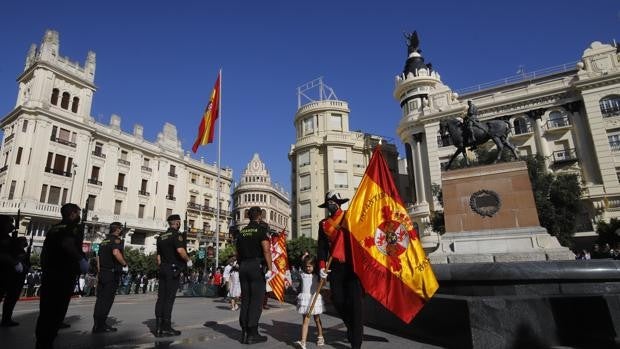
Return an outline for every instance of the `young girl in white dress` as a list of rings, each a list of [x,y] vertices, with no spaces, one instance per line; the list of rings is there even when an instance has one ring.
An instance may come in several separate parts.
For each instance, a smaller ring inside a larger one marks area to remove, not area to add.
[[[241,295],[241,289],[239,275],[239,269],[238,264],[234,261],[230,274],[229,278],[230,286],[228,294],[231,304],[231,310],[235,311],[239,309],[239,298]]]
[[[309,310],[314,295],[317,290],[320,279],[318,275],[314,273],[314,269],[316,262],[316,257],[308,255],[303,260],[303,271],[301,274],[301,292],[297,298],[297,310],[299,314],[302,314],[302,327],[301,340],[294,343],[297,348],[306,349],[306,342],[310,318],[305,316]],[[311,313],[313,315],[316,325],[318,334],[317,341],[317,345],[320,346],[324,345],[324,341],[322,325],[320,318],[320,315],[323,311],[324,305],[320,294],[319,293]]]

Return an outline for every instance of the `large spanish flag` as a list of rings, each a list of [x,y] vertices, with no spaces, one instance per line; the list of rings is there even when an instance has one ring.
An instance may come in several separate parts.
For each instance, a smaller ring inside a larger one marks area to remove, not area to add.
[[[380,151],[380,146],[376,146],[367,169],[345,215],[345,225],[350,234],[353,267],[367,293],[408,324],[423,306],[433,295],[438,288],[438,283],[423,249],[418,235],[397,191],[387,164]]]
[[[275,298],[282,302],[284,301],[285,288],[291,285],[287,251],[286,244],[286,233],[284,229],[280,234],[274,234],[271,239],[272,271],[272,276],[268,281],[269,285],[272,289]]]
[[[208,144],[213,142],[214,135],[215,123],[219,115],[220,97],[220,92],[221,70],[218,74],[216,81],[211,94],[210,99],[206,107],[198,130],[198,134],[192,149],[195,154],[199,146]]]

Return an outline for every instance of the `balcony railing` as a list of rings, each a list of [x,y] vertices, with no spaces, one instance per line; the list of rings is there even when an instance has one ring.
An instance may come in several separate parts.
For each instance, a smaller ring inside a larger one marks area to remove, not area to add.
[[[11,134],[5,137],[4,142],[5,144],[12,140],[15,136],[15,133]]]
[[[138,193],[139,195],[146,196],[150,196],[150,193],[144,190],[139,190]]]
[[[127,191],[127,187],[125,187],[121,185],[115,185],[115,189],[121,191],[125,191],[125,192]]]
[[[175,198],[173,195],[166,195],[166,199],[174,201],[176,200],[176,196]]]
[[[553,154],[554,163],[560,163],[573,161],[577,161],[576,149],[564,149],[566,150],[554,151]]]
[[[515,127],[514,126],[513,134],[515,135],[528,134],[533,132],[531,125],[520,125]]]
[[[129,163],[131,162],[123,159],[118,159],[118,163],[123,165],[130,166],[131,163]]]
[[[100,186],[102,185],[102,182],[97,179],[99,178],[89,178],[88,181],[89,184],[92,184]]]
[[[199,204],[192,202],[188,202],[187,205],[188,208],[191,209],[198,210],[202,210],[202,206]]]
[[[54,168],[46,167],[44,171],[50,173],[67,177],[71,177],[72,176],[71,172],[64,171],[55,169]]]
[[[173,172],[169,172],[168,174],[170,177],[174,177],[175,179],[177,176],[177,174]]]
[[[61,144],[69,146],[74,148],[77,146],[76,143],[70,141],[65,139],[55,137],[51,137],[50,140]]]
[[[142,167],[141,165],[141,170],[146,172],[150,172],[148,173],[152,172],[152,168],[143,165]]]
[[[620,140],[616,140],[618,141],[610,141],[609,144],[612,151],[617,152],[615,151],[620,151]]]
[[[607,117],[620,116],[620,105],[616,104],[615,105],[609,106],[605,106],[601,105],[601,112],[603,117]]]
[[[106,154],[104,154],[100,151],[92,151],[92,155],[105,159],[106,158]]]
[[[546,129],[549,130],[563,127],[570,126],[571,125],[568,116],[563,116],[565,117],[549,120],[547,121],[546,125]]]

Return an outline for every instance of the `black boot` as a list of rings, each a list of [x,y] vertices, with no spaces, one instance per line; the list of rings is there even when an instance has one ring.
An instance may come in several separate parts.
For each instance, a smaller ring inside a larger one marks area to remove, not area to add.
[[[258,343],[266,342],[269,338],[266,336],[261,336],[258,332],[258,327],[256,326],[248,328],[247,344],[251,344]]]
[[[242,327],[241,336],[241,340],[239,341],[243,344],[248,344],[248,332],[246,327]]]
[[[158,317],[157,316],[156,321],[155,336],[157,337],[161,337],[163,336],[162,331],[162,318]]]
[[[171,320],[169,319],[163,319],[162,322],[162,331],[165,337],[166,336],[177,336],[181,334],[181,331],[176,330],[171,327]]]

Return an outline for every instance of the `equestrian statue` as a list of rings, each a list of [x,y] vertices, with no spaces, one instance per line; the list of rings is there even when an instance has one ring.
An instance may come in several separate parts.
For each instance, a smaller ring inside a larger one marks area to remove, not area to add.
[[[444,169],[449,170],[453,160],[462,152],[467,166],[470,166],[466,153],[467,146],[472,150],[477,148],[477,146],[485,143],[490,140],[494,142],[498,150],[496,160],[492,163],[497,163],[501,157],[504,146],[508,147],[516,159],[518,157],[515,146],[510,143],[508,139],[508,135],[511,131],[511,127],[509,122],[504,120],[493,120],[480,122],[477,117],[477,109],[472,101],[468,101],[468,110],[463,122],[454,117],[440,121],[440,134],[443,136],[449,134],[453,144],[457,149]]]

